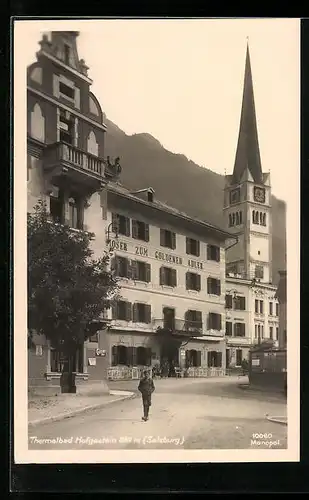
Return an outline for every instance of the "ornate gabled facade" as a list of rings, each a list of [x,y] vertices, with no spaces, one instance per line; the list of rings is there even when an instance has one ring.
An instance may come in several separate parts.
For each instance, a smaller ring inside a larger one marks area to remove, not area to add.
[[[242,103],[237,147],[236,152],[233,173],[225,177],[224,202],[224,212],[226,227],[238,240],[237,245],[230,245],[226,252],[226,269],[227,309],[226,322],[227,365],[234,366],[240,366],[243,359],[248,357],[249,350],[252,345],[266,341],[278,345],[278,301],[275,295],[276,289],[272,282],[272,254],[271,191],[270,174],[263,172],[259,145],[249,46],[247,46]]]

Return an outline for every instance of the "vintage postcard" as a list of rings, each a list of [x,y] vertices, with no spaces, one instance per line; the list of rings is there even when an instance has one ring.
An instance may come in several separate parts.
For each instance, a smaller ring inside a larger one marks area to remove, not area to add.
[[[14,25],[14,449],[15,463],[266,462],[299,461],[299,313],[300,23],[299,19],[122,19],[15,20]]]

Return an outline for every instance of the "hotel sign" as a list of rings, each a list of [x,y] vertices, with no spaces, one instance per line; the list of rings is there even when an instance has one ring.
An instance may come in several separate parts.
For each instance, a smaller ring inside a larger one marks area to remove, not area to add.
[[[110,242],[109,249],[112,250],[134,253],[136,255],[144,257],[151,257],[156,259],[170,264],[183,265],[191,268],[194,270],[204,270],[203,262],[194,260],[190,258],[186,259],[182,257],[172,254],[167,253],[157,250],[154,251],[154,253],[146,247],[138,245],[131,246],[126,242],[121,241],[117,239],[115,239]]]

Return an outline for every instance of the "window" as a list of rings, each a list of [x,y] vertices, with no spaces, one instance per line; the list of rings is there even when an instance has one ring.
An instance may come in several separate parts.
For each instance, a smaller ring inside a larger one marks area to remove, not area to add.
[[[83,229],[82,210],[81,200],[76,199],[74,198],[70,198],[69,201],[69,221],[70,227],[77,229]]]
[[[271,301],[269,304],[269,315],[272,316],[273,314],[273,304]]]
[[[218,262],[220,262],[220,247],[212,245],[208,245],[207,248],[207,258],[208,260],[212,260]]]
[[[276,327],[276,339],[274,340],[278,340],[279,336],[279,329],[280,328]],[[285,336],[286,336],[286,330],[285,332]],[[285,337],[285,342],[286,342],[286,338]]]
[[[266,226],[266,214],[264,213],[262,217],[262,225],[265,226]]]
[[[164,329],[172,330],[172,332],[175,328],[175,309],[167,307],[164,307],[163,310],[163,319]]]
[[[197,240],[190,238],[187,237],[186,240],[186,253],[192,255],[199,257],[200,253],[200,242]]]
[[[193,290],[200,291],[201,289],[201,277],[200,275],[195,273],[187,272],[186,275],[186,289],[189,290]]]
[[[131,321],[132,319],[132,304],[127,301],[121,300],[112,304],[112,319],[114,319],[126,321]]]
[[[260,301],[260,314],[263,314],[264,309],[263,305],[264,307],[264,303],[261,299]]]
[[[239,221],[240,225],[241,225],[243,221],[242,220],[242,211],[240,211],[239,214]]]
[[[151,323],[151,305],[142,303],[134,303],[133,308],[133,322],[148,323],[146,324]]]
[[[168,230],[162,229],[160,229],[160,245],[171,249],[175,249],[176,247],[176,234]]]
[[[74,117],[69,113],[61,109],[59,119],[60,137],[59,141],[64,142],[69,144],[73,144],[74,140],[75,132],[75,128]]]
[[[233,213],[232,216],[232,224],[234,227],[235,223],[235,213]]]
[[[212,351],[208,351],[207,356],[207,364],[209,368],[214,367],[214,368],[218,368],[222,367],[222,352]]]
[[[75,92],[74,88],[71,87],[60,81],[59,84],[59,92],[64,96],[70,99],[70,100],[74,100],[75,96]]]
[[[200,311],[192,310],[188,310],[185,315],[186,329],[193,330],[197,329],[200,330],[202,329],[202,314]]]
[[[201,365],[201,351],[198,351],[194,349],[189,349],[185,351],[185,364],[186,368],[193,367],[200,367]]]
[[[261,325],[261,337],[263,340],[264,336],[264,325]]]
[[[236,349],[236,366],[239,367],[242,365],[243,356],[242,355],[242,349]]]
[[[269,336],[272,341],[273,339],[273,328],[271,325],[269,328]]]
[[[151,348],[146,348],[142,346],[140,346],[136,348],[136,365],[146,366],[150,366],[151,364]]]
[[[51,195],[50,196],[50,214],[54,222],[57,223],[63,224],[64,222],[64,201],[63,192],[58,189],[59,188],[54,187]]]
[[[255,324],[255,338],[258,338],[258,325]]]
[[[151,280],[151,268],[150,264],[140,261],[131,261],[131,265],[132,279],[134,280],[146,282],[150,282]]]
[[[209,277],[208,279],[207,277],[207,292],[208,294],[219,295],[217,296],[221,295],[221,283],[219,279]]]
[[[208,320],[208,329],[212,329],[220,331],[221,329],[221,315],[216,313],[209,313]]]
[[[233,303],[233,296],[231,294],[227,294],[225,297],[225,305],[227,309],[232,309]]]
[[[264,275],[264,271],[263,266],[257,265],[255,267],[255,278],[262,279],[263,279]]]
[[[141,240],[149,242],[149,225],[146,223],[140,221],[134,220],[132,220],[132,238]]]
[[[237,310],[245,310],[245,297],[239,296],[237,296],[234,301],[234,309]]]
[[[252,220],[253,224],[259,224],[259,212],[254,210],[252,212]]]
[[[176,287],[177,285],[177,271],[174,269],[166,267],[161,267],[160,270],[160,285],[164,285],[172,287]]]
[[[112,366],[123,365],[129,365],[130,360],[129,359],[129,350],[130,349],[125,346],[121,345],[117,346],[112,346]]]
[[[234,322],[234,336],[237,337],[245,337],[245,323],[236,322],[235,324]]]
[[[276,316],[279,316],[279,305],[280,304],[276,303]]]
[[[260,217],[259,216],[260,219],[260,225],[263,225],[263,214],[261,211],[259,215]]]
[[[226,335],[228,336],[232,336],[232,322],[228,321],[226,321]]]
[[[50,364],[51,372],[61,373],[69,368],[67,368],[68,362],[68,358],[66,354],[59,349],[51,349],[50,354]],[[72,358],[72,371],[80,373],[83,373],[84,368],[83,365],[83,355],[84,347],[81,343],[77,348]]]
[[[233,225],[232,214],[229,214],[229,227],[232,227]]]
[[[236,212],[236,225],[239,225],[240,224],[239,213],[240,212]]]
[[[119,214],[113,213],[112,214],[112,229],[113,233],[128,236],[130,236],[130,220],[129,218]]]
[[[60,373],[62,373],[64,366],[67,361],[67,357],[64,353],[59,350],[55,349],[51,349],[50,354],[50,366],[51,372]]]
[[[127,258],[118,256],[114,258],[112,262],[112,266],[115,271],[115,275],[119,277],[123,277],[128,278],[130,277],[130,266],[129,261]]]

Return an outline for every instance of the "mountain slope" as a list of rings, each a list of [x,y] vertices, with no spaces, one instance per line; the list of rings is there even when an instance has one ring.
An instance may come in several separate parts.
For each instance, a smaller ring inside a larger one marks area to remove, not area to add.
[[[106,119],[107,126],[106,149],[106,155],[113,157],[120,156],[122,168],[121,183],[130,189],[139,189],[152,186],[158,199],[192,216],[224,228],[223,209],[223,198],[224,176],[202,167],[189,160],[183,155],[173,153],[167,150],[154,138],[149,134],[145,133],[141,134],[127,135],[112,122]],[[273,281],[278,282],[278,269],[286,269],[285,260],[285,203],[272,196],[273,216]]]

